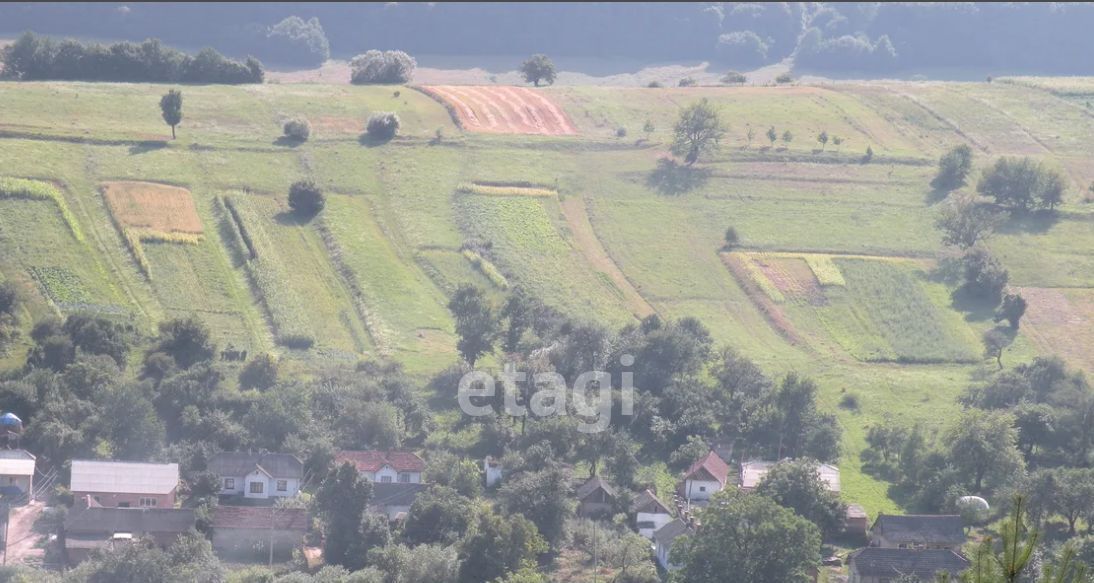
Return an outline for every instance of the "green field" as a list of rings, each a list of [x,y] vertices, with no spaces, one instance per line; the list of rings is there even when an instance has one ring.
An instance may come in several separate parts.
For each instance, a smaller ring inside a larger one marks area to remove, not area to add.
[[[174,142],[156,107],[164,85],[0,82],[0,176],[48,181],[59,189],[73,230],[55,200],[0,198],[0,275],[21,287],[29,299],[23,324],[48,315],[92,311],[130,320],[146,333],[167,318],[193,313],[208,322],[220,343],[333,367],[372,357],[394,358],[422,381],[456,360],[454,324],[445,304],[460,283],[473,282],[500,300],[505,283],[523,286],[570,315],[615,326],[636,321],[636,304],[669,318],[695,316],[707,326],[718,343],[738,349],[775,375],[795,370],[819,381],[825,407],[837,412],[844,429],[843,480],[845,497],[874,512],[896,510],[885,483],[860,472],[866,426],[891,417],[941,426],[955,415],[954,397],[992,365],[980,359],[979,335],[991,322],[954,309],[946,285],[931,275],[941,246],[934,224],[937,202],[928,185],[938,156],[954,143],[970,143],[979,168],[1001,155],[1029,155],[1058,164],[1071,180],[1068,197],[1055,220],[1029,219],[1005,224],[989,244],[1010,271],[1012,285],[1040,289],[1067,288],[1068,297],[1086,297],[1094,283],[1094,205],[1082,201],[1094,174],[1094,121],[1085,104],[1094,81],[1024,78],[992,83],[833,83],[822,86],[699,88],[554,87],[542,90],[570,115],[582,135],[569,137],[472,134],[460,131],[441,104],[411,88],[332,85],[186,86],[184,118]],[[106,209],[98,185],[110,180],[139,180],[183,186],[192,192],[206,233],[196,245],[145,242],[143,246],[153,277],[144,277]],[[730,225],[740,234],[742,254],[770,253],[789,274],[813,274],[825,301],[800,300],[793,290],[777,304],[801,339],[788,339],[722,261],[722,235]],[[678,107],[708,97],[730,127],[719,154],[697,164],[700,176],[675,191],[650,175],[666,152]],[[1007,351],[1013,362],[1070,342],[1061,310],[1039,310],[1037,323]],[[328,191],[327,209],[309,222],[288,215],[285,196],[292,181],[308,177]],[[380,145],[361,139],[365,120],[374,111],[396,111],[403,122],[399,138]],[[557,193],[546,196],[503,196],[465,186],[516,182],[537,185]],[[279,141],[282,121],[297,114],[310,118],[313,138],[301,145]],[[579,201],[593,232],[576,230],[565,201]],[[793,142],[770,147],[763,133],[770,127],[794,133]],[[491,243],[479,262],[461,251],[470,239]],[[298,335],[314,339],[311,349],[291,349],[277,342]],[[814,137],[823,130],[846,141],[822,150]],[[860,397],[855,413],[836,406],[848,391]],[[241,243],[240,226],[250,234],[257,258]],[[238,220],[224,207],[224,196],[238,203]],[[25,342],[5,363],[17,363],[27,346]],[[867,146],[876,154],[868,164],[860,160]]]

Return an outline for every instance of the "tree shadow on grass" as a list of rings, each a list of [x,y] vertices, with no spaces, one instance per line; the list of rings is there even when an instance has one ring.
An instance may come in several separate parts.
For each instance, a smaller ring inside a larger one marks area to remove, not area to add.
[[[661,158],[658,162],[656,168],[647,176],[646,185],[664,195],[675,196],[691,191],[704,185],[711,175],[709,170],[682,165],[669,158]]]
[[[159,150],[168,147],[169,143],[164,140],[144,140],[131,145],[128,151],[130,155],[137,155]]]
[[[1018,234],[1022,233],[1035,234],[1043,234],[1049,231],[1059,220],[1059,214],[1051,210],[1038,210],[1036,211],[1015,211],[1010,214],[1007,220],[998,227],[997,232],[1007,234]]]
[[[384,145],[388,143],[394,139],[394,136],[388,137],[377,137],[372,135],[367,132],[363,132],[358,139],[359,144],[368,147],[376,147]]]
[[[274,216],[274,220],[280,225],[285,226],[304,226],[310,223],[314,216],[309,216],[303,217],[291,211],[281,211]]]
[[[951,295],[951,307],[965,314],[965,320],[971,322],[981,322],[993,319],[995,310],[999,303],[999,299],[987,298],[970,292],[966,287],[962,286],[954,290]]]
[[[303,144],[307,140],[304,140],[287,136],[282,136],[273,141],[273,144],[277,146],[293,148],[297,147]]]
[[[952,191],[948,189],[933,187],[927,194],[924,199],[926,204],[930,206],[943,201],[946,200]]]

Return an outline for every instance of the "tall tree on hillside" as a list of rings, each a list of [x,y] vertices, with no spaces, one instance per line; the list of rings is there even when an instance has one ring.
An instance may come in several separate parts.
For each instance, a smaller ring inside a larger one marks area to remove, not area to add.
[[[676,156],[684,156],[685,162],[689,165],[693,164],[701,154],[708,153],[716,150],[725,131],[718,112],[710,102],[705,98],[682,109],[678,120],[674,128],[674,139],[671,149]]]
[[[767,130],[766,135],[773,148],[775,143],[778,139],[778,135],[773,125]]]
[[[1027,306],[1027,302],[1020,294],[1014,293],[1008,293],[1004,295],[1001,305],[997,309],[994,319],[995,322],[1007,321],[1013,331],[1019,328],[1020,321],[1026,310]]]
[[[822,151],[824,150],[829,140],[829,136],[827,131],[822,131],[817,135],[817,140],[822,146]]]
[[[473,285],[465,284],[459,287],[448,304],[449,308],[456,320],[456,331],[459,338],[457,346],[459,352],[472,368],[480,357],[493,351],[495,343],[501,332],[499,322],[492,307],[481,289]]]
[[[532,83],[538,87],[541,81],[545,81],[549,85],[553,84],[556,79],[557,72],[555,66],[548,56],[541,54],[535,54],[521,64],[520,70],[526,82]]]
[[[354,465],[348,462],[331,470],[321,484],[316,494],[315,503],[325,522],[323,555],[327,563],[346,566],[352,568],[361,568],[354,551],[359,545],[361,526],[367,505],[372,495],[371,483],[362,478]]]
[[[740,583],[766,583],[770,582],[803,583],[810,580],[809,571],[816,566],[820,556],[821,536],[816,526],[764,496],[743,493],[731,488],[717,493],[711,504],[700,512],[702,533],[679,538],[672,551],[671,561],[681,565],[680,580],[692,583],[720,583],[728,579]]]
[[[830,492],[818,473],[818,463],[808,458],[777,463],[756,487],[756,493],[770,498],[782,506],[790,509],[812,522],[824,533],[833,534],[841,527],[846,510],[838,495]]]
[[[955,246],[961,249],[968,249],[992,235],[1003,217],[989,204],[981,202],[974,193],[961,193],[952,196],[940,209],[935,225],[942,233],[943,244]]]
[[[987,412],[970,408],[950,427],[945,436],[944,443],[948,444],[948,456],[954,466],[959,469],[974,493],[982,492],[986,481],[997,483],[1024,471],[1025,464],[1017,445],[1018,436],[1013,415],[1006,412]]]
[[[946,152],[939,160],[939,169],[937,175],[931,182],[931,186],[937,189],[949,191],[964,185],[967,177],[972,167],[973,154],[971,148],[965,144],[960,144]]]
[[[173,89],[161,97],[160,104],[161,113],[164,120],[172,128],[172,139],[176,139],[176,133],[175,129],[182,119],[182,95],[180,90]]]

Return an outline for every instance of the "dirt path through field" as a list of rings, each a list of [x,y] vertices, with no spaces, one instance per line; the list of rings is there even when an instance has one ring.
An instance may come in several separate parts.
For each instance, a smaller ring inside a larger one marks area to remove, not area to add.
[[[571,196],[559,202],[568,226],[578,247],[590,265],[608,276],[623,295],[629,310],[640,318],[654,314],[655,310],[639,293],[608,254],[597,236],[589,218],[583,197]]]

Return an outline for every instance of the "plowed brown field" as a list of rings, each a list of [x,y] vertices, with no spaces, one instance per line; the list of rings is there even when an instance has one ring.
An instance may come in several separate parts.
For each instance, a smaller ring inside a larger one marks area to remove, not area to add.
[[[563,109],[540,92],[528,88],[509,86],[472,86],[437,85],[433,86],[421,86],[421,90],[446,104],[463,129],[474,132],[553,135],[577,135],[577,130]]]

